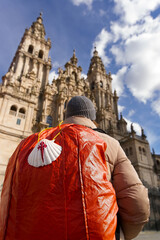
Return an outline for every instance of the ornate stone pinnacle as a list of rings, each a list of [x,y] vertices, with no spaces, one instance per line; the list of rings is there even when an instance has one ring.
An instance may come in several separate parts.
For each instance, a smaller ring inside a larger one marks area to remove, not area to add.
[[[94,50],[93,54],[94,56],[98,56],[98,52],[96,46],[94,46]]]

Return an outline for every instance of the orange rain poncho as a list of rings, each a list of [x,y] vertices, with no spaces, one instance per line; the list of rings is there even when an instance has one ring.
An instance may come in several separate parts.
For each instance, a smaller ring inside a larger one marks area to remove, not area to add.
[[[93,130],[83,126],[71,124],[62,125],[61,133],[58,136],[59,128],[52,128],[41,132],[40,139],[46,139],[51,140],[56,136],[55,143],[62,147],[62,151],[58,158],[50,164],[42,167],[34,167],[28,164],[28,157],[37,144],[38,134],[35,134],[22,141],[10,159],[7,169],[2,194],[0,213],[0,240],[90,240],[114,240],[117,221],[116,215],[118,210],[115,193],[111,183],[107,179],[107,166],[105,158],[106,143]]]

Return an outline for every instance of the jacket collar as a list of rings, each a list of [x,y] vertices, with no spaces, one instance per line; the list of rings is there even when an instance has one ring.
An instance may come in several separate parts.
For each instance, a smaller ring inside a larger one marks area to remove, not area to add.
[[[71,117],[70,117],[64,120],[65,121],[61,124],[71,124],[69,123],[81,125],[91,128],[97,128],[95,124],[89,119],[84,117],[78,116],[73,116]]]

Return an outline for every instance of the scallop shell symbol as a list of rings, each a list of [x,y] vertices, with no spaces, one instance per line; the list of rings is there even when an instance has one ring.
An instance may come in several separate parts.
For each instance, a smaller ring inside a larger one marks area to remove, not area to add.
[[[43,140],[39,141],[32,151],[28,157],[28,161],[29,165],[36,167],[38,167],[48,165],[52,163],[54,161],[60,156],[62,149],[62,147],[54,142],[54,140],[41,139]]]

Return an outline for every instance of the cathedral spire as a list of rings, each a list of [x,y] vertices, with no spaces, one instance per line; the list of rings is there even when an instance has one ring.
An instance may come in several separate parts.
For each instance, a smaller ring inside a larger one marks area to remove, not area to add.
[[[41,23],[41,25],[43,21],[42,17],[43,13],[41,11],[38,18],[37,16],[37,22]]]
[[[39,16],[38,16],[36,21],[32,23],[31,28],[30,26],[29,30],[35,37],[38,37],[44,39],[46,34],[45,31],[45,29],[43,23],[42,12],[40,12]]]
[[[94,48],[93,57],[94,57],[98,56],[98,52],[96,48],[96,45]]]
[[[51,42],[49,38],[46,41],[45,36],[45,31],[43,23],[42,15],[42,11],[37,18],[35,22],[33,22],[30,28],[25,30],[24,34],[18,47],[9,69],[7,73],[3,78],[3,84],[12,84],[16,83],[16,85],[22,85],[26,84],[23,82],[28,82],[30,88],[32,84],[29,84],[30,79],[34,80],[38,80],[44,83],[42,83],[43,87],[47,84],[48,80],[49,71],[51,67],[51,61],[49,57],[48,58],[49,50],[51,47]],[[45,74],[46,78],[42,76]]]
[[[105,76],[106,72],[106,71],[103,63],[101,58],[98,54],[98,52],[96,48],[96,45],[94,48],[93,54],[93,58],[92,56],[91,61],[88,73],[89,74],[95,71],[101,71]]]
[[[77,65],[78,60],[75,53],[75,48],[73,51],[73,55],[71,59],[70,60],[73,65]]]

